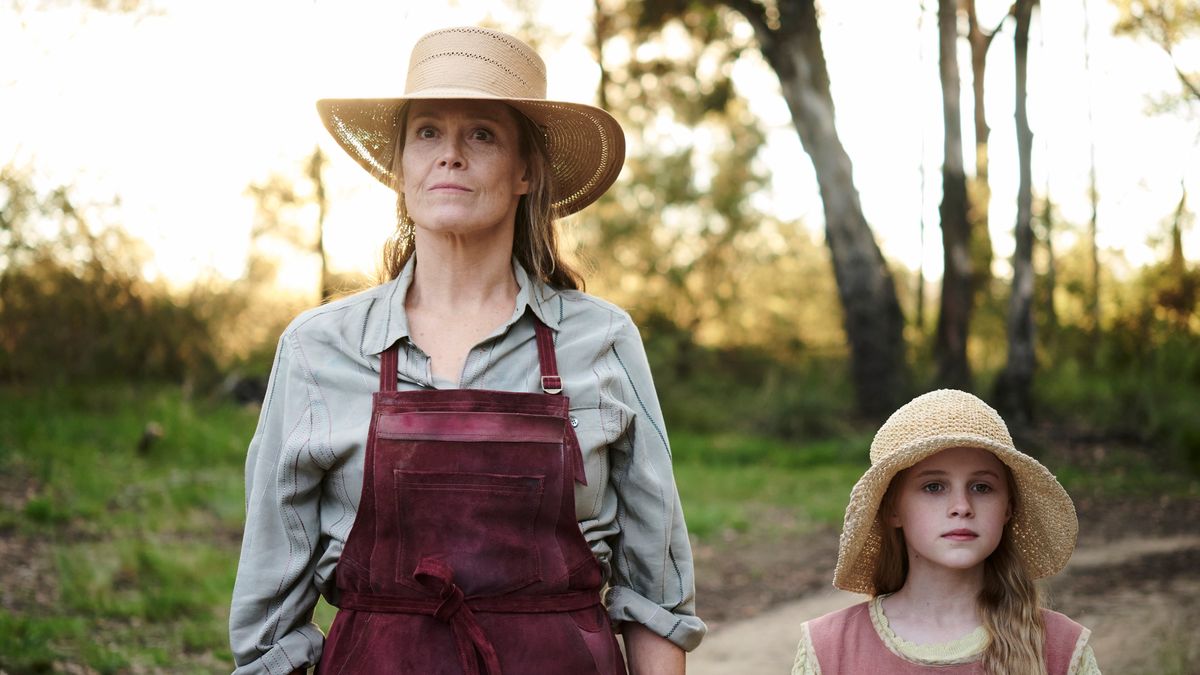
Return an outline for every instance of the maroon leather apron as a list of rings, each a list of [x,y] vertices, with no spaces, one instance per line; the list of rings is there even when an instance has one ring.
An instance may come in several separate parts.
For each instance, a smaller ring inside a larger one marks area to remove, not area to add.
[[[554,673],[624,675],[625,667],[600,596],[602,573],[576,522],[573,481],[586,482],[580,448],[570,424],[568,397],[561,395],[551,330],[534,318],[544,394],[454,389],[397,392],[397,345],[382,353],[380,391],[375,394],[366,448],[362,494],[357,516],[336,570],[339,611],[328,635],[318,673],[325,675],[384,673],[521,675]]]

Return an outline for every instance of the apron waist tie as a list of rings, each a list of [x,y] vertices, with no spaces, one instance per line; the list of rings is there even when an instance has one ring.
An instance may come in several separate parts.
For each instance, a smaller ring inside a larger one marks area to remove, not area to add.
[[[529,595],[465,597],[460,587],[453,583],[453,571],[442,559],[424,558],[413,573],[414,579],[435,598],[409,598],[368,593],[344,592],[338,604],[340,609],[385,613],[420,614],[431,616],[450,625],[454,635],[461,667],[466,675],[480,675],[476,654],[483,662],[485,675],[502,675],[498,657],[492,644],[475,618],[475,612],[528,613],[559,612],[580,610],[601,604],[598,590],[589,590],[550,595]]]

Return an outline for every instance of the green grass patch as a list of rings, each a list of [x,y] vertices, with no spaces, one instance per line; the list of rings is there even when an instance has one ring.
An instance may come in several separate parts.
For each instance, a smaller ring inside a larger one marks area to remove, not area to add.
[[[835,526],[841,523],[851,487],[867,466],[866,451],[870,438],[849,438],[826,440],[804,444],[737,434],[707,436],[676,432],[672,437],[675,475],[690,532],[698,538],[707,539],[729,532],[771,534],[782,530],[809,531],[816,527]]]
[[[16,672],[50,672],[55,660],[61,657],[61,649],[63,645],[83,642],[87,636],[87,625],[86,620],[62,616],[50,617],[32,617],[0,612],[0,668]]]
[[[27,611],[0,616],[0,670],[11,672],[49,672],[66,664],[85,666],[103,674],[169,667],[171,672],[219,672],[231,666],[226,627],[242,523],[244,458],[258,412],[226,402],[189,398],[177,387],[162,385],[99,384],[52,388],[0,387],[0,489],[14,509],[0,509],[0,535],[47,543],[38,553],[48,558],[40,567],[53,571],[40,594],[57,599],[53,606],[30,606]]]

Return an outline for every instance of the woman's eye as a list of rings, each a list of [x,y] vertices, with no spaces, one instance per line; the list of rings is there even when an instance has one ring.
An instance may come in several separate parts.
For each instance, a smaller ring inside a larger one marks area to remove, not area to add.
[[[430,127],[421,127],[416,132],[416,138],[426,139],[433,138],[436,134],[435,130]]]
[[[485,141],[489,141],[493,139],[493,134],[489,130],[480,128],[475,130],[471,136],[476,140]]]

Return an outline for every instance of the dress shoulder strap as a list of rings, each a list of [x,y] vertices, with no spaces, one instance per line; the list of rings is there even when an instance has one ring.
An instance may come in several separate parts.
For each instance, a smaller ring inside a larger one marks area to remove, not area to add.
[[[1090,633],[1088,629],[1063,614],[1051,610],[1043,609],[1042,616],[1045,629],[1045,638],[1044,655],[1049,675],[1066,675],[1070,670],[1071,664],[1078,656],[1077,652]]]

